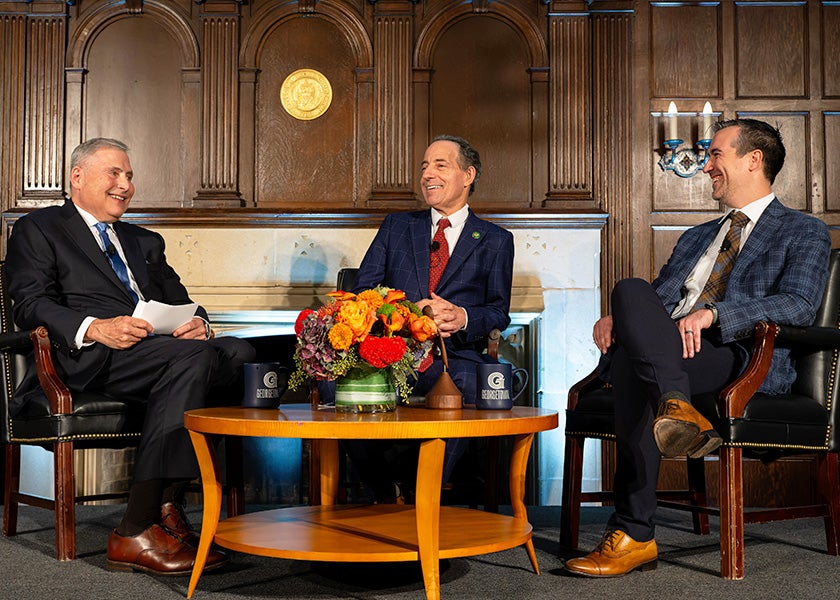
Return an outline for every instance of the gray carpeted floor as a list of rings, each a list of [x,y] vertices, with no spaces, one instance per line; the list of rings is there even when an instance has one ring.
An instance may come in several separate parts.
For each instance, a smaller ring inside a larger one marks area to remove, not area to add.
[[[737,582],[720,580],[717,521],[712,519],[713,535],[702,538],[691,533],[688,514],[661,510],[657,536],[660,558],[657,570],[616,579],[593,580],[569,576],[562,570],[563,560],[575,554],[559,550],[558,541],[559,507],[531,507],[528,512],[535,529],[534,538],[542,575],[533,574],[524,549],[519,548],[494,554],[441,561],[441,598],[520,599],[565,598],[577,600],[608,598],[653,598],[802,599],[839,597],[840,558],[826,555],[822,519],[747,526],[747,579]],[[54,559],[52,512],[22,506],[18,537],[0,539],[1,598],[19,600],[156,600],[185,598],[188,577],[155,577],[143,574],[110,572],[106,568],[105,545],[109,531],[116,525],[124,506],[78,507],[78,560],[60,563]],[[419,568],[413,563],[371,564],[343,564],[282,560],[236,554],[228,567],[201,577],[194,599],[230,600],[275,598],[303,600],[345,598],[372,600],[415,600],[425,598]],[[581,544],[590,549],[599,538],[610,509],[590,508],[585,509]],[[190,516],[194,523],[200,522],[200,509],[190,506]]]

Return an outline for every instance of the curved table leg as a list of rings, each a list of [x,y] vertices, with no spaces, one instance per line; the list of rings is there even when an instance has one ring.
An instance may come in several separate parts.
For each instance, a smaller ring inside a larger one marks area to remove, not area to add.
[[[222,499],[222,486],[220,480],[217,459],[213,448],[207,435],[190,430],[189,432],[198,461],[201,475],[204,504],[200,540],[186,598],[191,598],[205,565],[208,554],[218,526]]]
[[[415,512],[419,555],[427,600],[440,600],[439,532],[440,526],[440,505],[442,472],[445,447],[445,441],[441,439],[424,440],[420,447],[416,487]]]
[[[319,444],[320,460],[320,501],[321,505],[330,506],[335,504],[337,493],[339,476],[338,453],[338,441],[334,439],[313,440],[313,442]]]
[[[524,502],[527,462],[535,433],[516,435],[512,453],[510,467],[510,494],[513,512],[516,519],[527,520],[527,513]],[[530,537],[526,544],[526,549],[531,563],[536,573],[539,574],[539,569],[533,541]]]

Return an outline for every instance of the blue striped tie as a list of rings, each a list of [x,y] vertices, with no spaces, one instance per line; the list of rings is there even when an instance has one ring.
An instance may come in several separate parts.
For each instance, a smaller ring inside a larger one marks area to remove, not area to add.
[[[139,299],[137,295],[131,287],[127,267],[123,260],[108,236],[108,224],[101,222],[96,224],[104,249],[114,271],[127,290],[134,302],[137,303]]]

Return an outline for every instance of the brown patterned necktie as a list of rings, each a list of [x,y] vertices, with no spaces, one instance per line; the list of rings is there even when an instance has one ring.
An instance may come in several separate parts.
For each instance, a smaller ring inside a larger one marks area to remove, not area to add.
[[[709,278],[695,306],[702,307],[706,304],[721,301],[724,297],[728,279],[738,255],[743,227],[751,220],[744,214],[738,211],[732,211],[729,215],[731,222]]]
[[[429,279],[429,290],[430,294],[435,291],[448,262],[449,258],[449,247],[444,232],[450,225],[450,222],[446,217],[439,220],[437,229],[431,244],[430,266]]]

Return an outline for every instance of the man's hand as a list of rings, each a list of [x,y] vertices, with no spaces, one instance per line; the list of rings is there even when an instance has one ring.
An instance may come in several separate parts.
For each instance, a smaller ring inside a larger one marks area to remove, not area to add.
[[[613,342],[613,321],[611,316],[607,315],[598,320],[593,327],[593,339],[596,345],[602,354],[606,354]]]
[[[434,293],[431,293],[431,299],[424,299],[416,303],[421,310],[426,306],[430,306],[433,312],[435,321],[441,337],[445,338],[463,329],[466,324],[466,314],[464,309],[442,298]]]
[[[203,340],[208,339],[206,331],[205,321],[198,317],[193,317],[192,320],[182,325],[173,331],[172,335],[177,338],[184,339],[194,339]]]
[[[96,319],[92,321],[84,337],[84,342],[97,342],[113,349],[128,349],[154,331],[152,325],[145,320],[128,316],[119,316],[111,319]]]
[[[713,312],[709,309],[704,308],[690,313],[676,322],[683,344],[683,358],[693,358],[696,353],[700,351],[701,347],[701,331],[710,327],[713,323]]]

